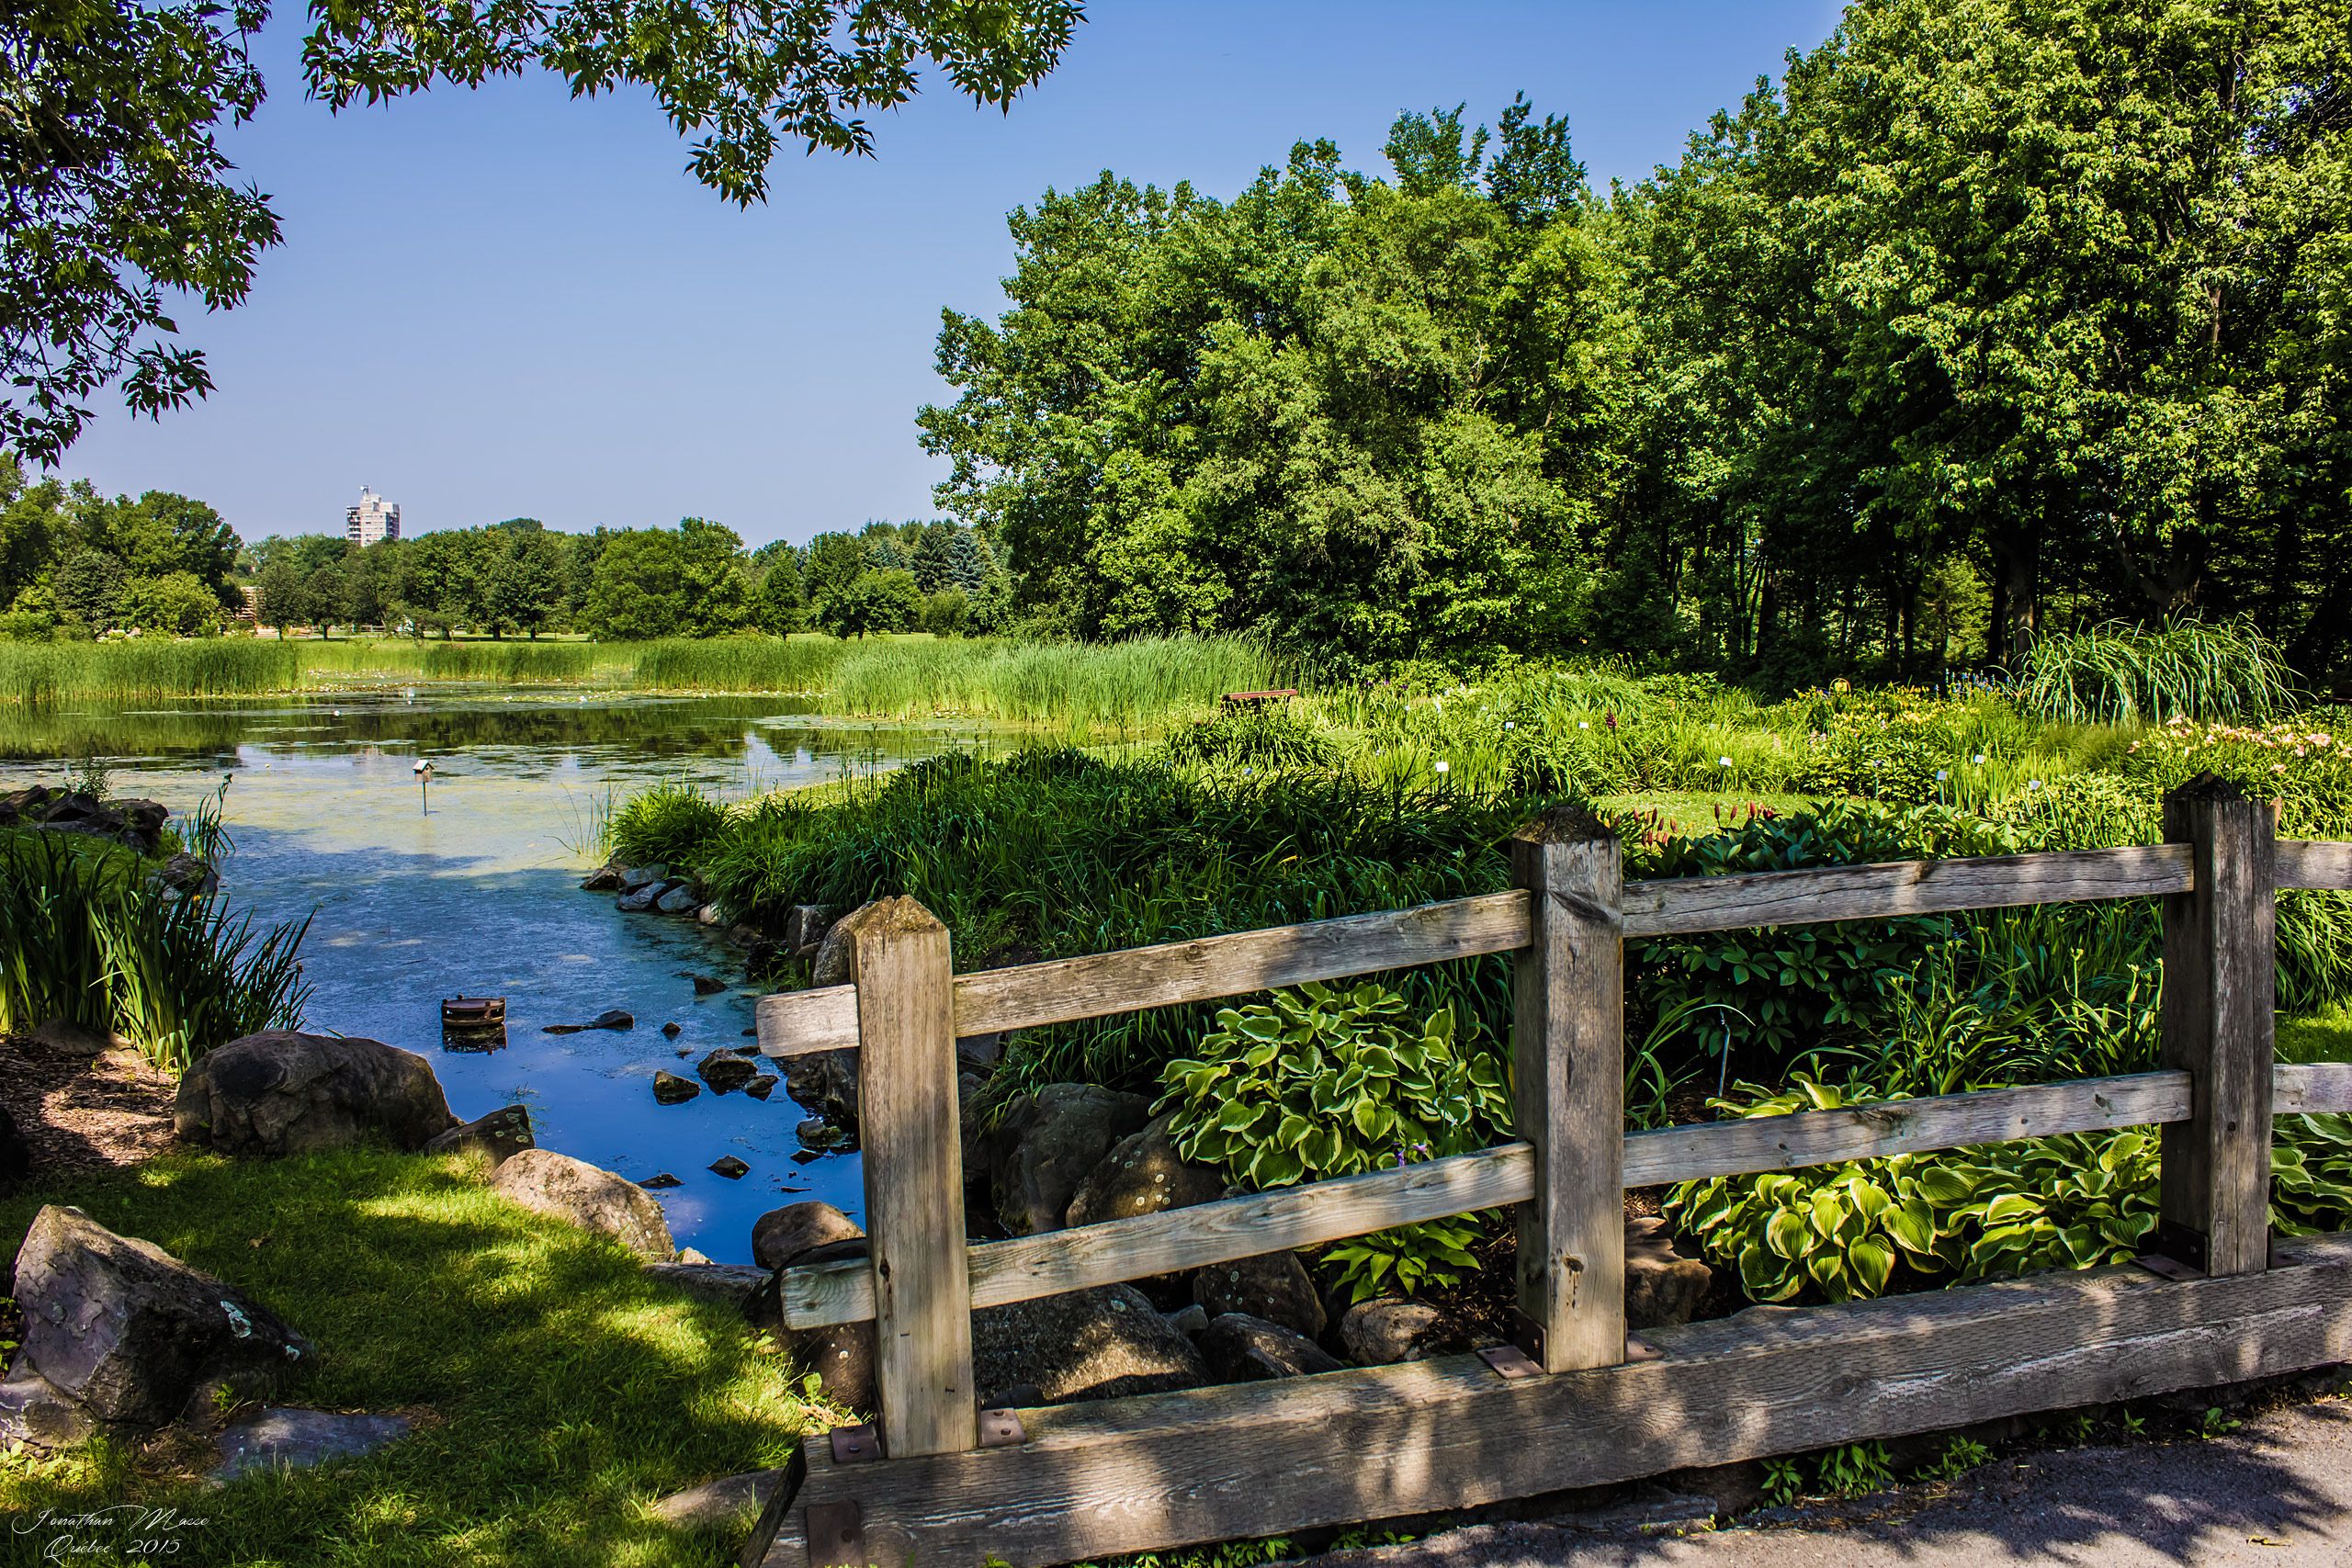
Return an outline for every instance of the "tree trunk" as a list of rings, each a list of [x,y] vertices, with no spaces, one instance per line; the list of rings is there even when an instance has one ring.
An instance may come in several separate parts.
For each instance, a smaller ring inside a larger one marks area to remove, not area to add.
[[[1992,611],[1987,628],[1986,662],[2014,671],[2021,665],[2038,627],[2039,529],[2030,524],[2018,523],[1999,527],[1993,536]]]

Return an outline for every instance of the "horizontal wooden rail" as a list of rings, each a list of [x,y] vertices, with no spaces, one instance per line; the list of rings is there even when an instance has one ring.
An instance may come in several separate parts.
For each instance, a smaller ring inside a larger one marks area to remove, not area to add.
[[[2169,843],[2085,851],[1826,867],[1629,884],[1624,890],[1625,934],[1631,938],[1861,919],[1879,919],[2055,902],[2120,898],[2185,892],[2191,886],[2188,847]]]
[[[1754,1312],[1643,1333],[1660,1358],[1602,1369],[1505,1382],[1479,1359],[1464,1356],[1021,1411],[1025,1442],[950,1455],[839,1461],[822,1431],[805,1438],[797,1473],[775,1494],[741,1561],[765,1568],[819,1568],[836,1563],[1001,1562],[1018,1568],[1464,1507],[1664,1472],[2301,1371],[2352,1359],[2352,1237],[2281,1241],[2269,1271],[2170,1281],[2126,1265],[1793,1311]],[[847,1553],[837,1538],[810,1542],[811,1522],[846,1517],[859,1519],[863,1536]]]
[[[2190,1082],[2186,1071],[2163,1071],[2106,1078],[2077,1080],[1685,1125],[1630,1134],[1626,1139],[1624,1183],[1628,1189],[2043,1136],[2177,1121],[2190,1114]]]
[[[2352,1064],[2324,1063],[2320,1064],[2280,1064],[2273,1068],[2274,1114],[2352,1112]]]
[[[1329,980],[1516,950],[1528,942],[1528,893],[1513,890],[1422,906],[959,975],[955,979],[956,1032],[968,1037],[1159,1007],[1219,999],[1314,980]],[[2159,844],[2103,850],[1836,867],[1627,884],[1624,892],[1624,933],[1633,938],[1736,929],[2178,893],[2189,887],[2188,850],[2182,844]],[[756,1009],[760,1050],[779,1058],[856,1046],[854,989],[839,986],[763,997]]]
[[[1394,1226],[1525,1201],[1532,1193],[1533,1162],[1527,1145],[1514,1144],[1396,1168],[976,1246],[969,1263],[973,1305],[986,1307],[1323,1244]],[[1634,1132],[1625,1138],[1623,1184],[1627,1189],[2055,1134],[2179,1121],[2189,1115],[2188,1074],[2165,1071]],[[871,1271],[861,1258],[784,1269],[778,1295],[785,1326],[805,1328],[863,1321],[874,1315]]]
[[[2278,840],[2275,845],[2275,883],[2279,888],[2352,890],[2352,842],[2294,840]]]

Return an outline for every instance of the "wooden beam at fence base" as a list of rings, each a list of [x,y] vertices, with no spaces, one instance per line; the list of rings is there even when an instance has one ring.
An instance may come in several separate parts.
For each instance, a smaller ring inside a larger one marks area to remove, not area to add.
[[[1625,936],[1632,938],[1860,919],[1879,919],[2065,901],[2096,900],[2178,893],[2190,886],[2189,854],[2186,845],[2169,843],[2086,851],[1855,865],[1634,883],[1625,887]]]
[[[1529,1145],[1515,1144],[1408,1167],[973,1247],[969,1263],[973,1305],[990,1306],[1338,1240],[1396,1225],[1525,1201],[1533,1194],[1534,1161]],[[2188,1073],[2158,1072],[1651,1130],[1625,1135],[1622,1182],[1626,1189],[2037,1136],[2180,1121],[2190,1113]],[[778,1292],[784,1324],[797,1329],[863,1321],[874,1314],[869,1271],[854,1259],[784,1269]],[[2328,1109],[2337,1095],[2352,1098],[2352,1068],[2281,1068],[2279,1092],[2318,1097],[2309,1109]]]
[[[1017,1568],[1486,1504],[1564,1488],[2293,1371],[2352,1359],[2352,1237],[2281,1242],[2268,1272],[2168,1281],[2127,1266],[1827,1307],[1754,1310],[1733,1318],[1644,1332],[1661,1359],[1505,1382],[1474,1356],[1023,1412],[1025,1443],[963,1453],[837,1465],[821,1436],[806,1443],[807,1482],[796,1496],[779,1490],[742,1560],[765,1568],[828,1568],[830,1557],[809,1553],[803,1529],[810,1507],[855,1504],[867,1562],[966,1568],[991,1559]]]
[[[1793,1169],[1808,1166],[2057,1134],[2180,1121],[2189,1115],[2190,1078],[2186,1071],[2160,1071],[2120,1077],[2004,1089],[1673,1127],[1627,1134],[1623,1180],[1628,1189],[1717,1176]]]
[[[2352,842],[2294,840],[2278,840],[2275,845],[2275,885],[2280,888],[2352,890]]]

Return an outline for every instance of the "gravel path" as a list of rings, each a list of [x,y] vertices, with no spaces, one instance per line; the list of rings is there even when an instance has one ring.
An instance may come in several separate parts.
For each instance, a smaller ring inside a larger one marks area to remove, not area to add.
[[[1478,1526],[1404,1546],[1330,1554],[1312,1560],[1316,1568],[1996,1568],[2007,1564],[2080,1564],[2086,1568],[2192,1568],[2259,1563],[2270,1568],[2345,1568],[2352,1563],[2352,1401],[2335,1399],[2289,1408],[2250,1420],[2231,1436],[2210,1440],[2043,1452],[1990,1464],[1949,1486],[1906,1488],[1844,1506],[1794,1511],[1770,1524],[1679,1537],[1643,1535],[1627,1525],[1624,1509],[1581,1524],[1574,1519]]]

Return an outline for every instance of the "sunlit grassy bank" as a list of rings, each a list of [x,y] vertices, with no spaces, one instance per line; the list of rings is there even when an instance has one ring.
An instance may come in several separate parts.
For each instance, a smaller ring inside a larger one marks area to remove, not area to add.
[[[19,1523],[15,1537],[0,1529],[0,1562],[40,1562],[40,1514],[164,1508],[203,1522],[168,1532],[171,1553],[132,1551],[129,1530],[80,1532],[120,1551],[66,1561],[300,1564],[302,1568],[708,1568],[725,1560],[728,1541],[674,1531],[646,1515],[650,1499],[718,1476],[784,1463],[808,1418],[796,1367],[729,1306],[696,1301],[656,1281],[614,1243],[497,1199],[454,1161],[352,1152],[240,1164],[206,1156],[171,1156],[129,1174],[0,1201],[0,1249],[13,1250],[41,1201],[75,1203],[114,1231],[146,1239],[249,1292],[317,1343],[318,1356],[286,1395],[304,1406],[409,1414],[415,1430],[373,1455],[310,1470],[257,1474],[215,1489],[169,1459],[103,1443],[49,1462],[0,1454],[0,1517]]]

